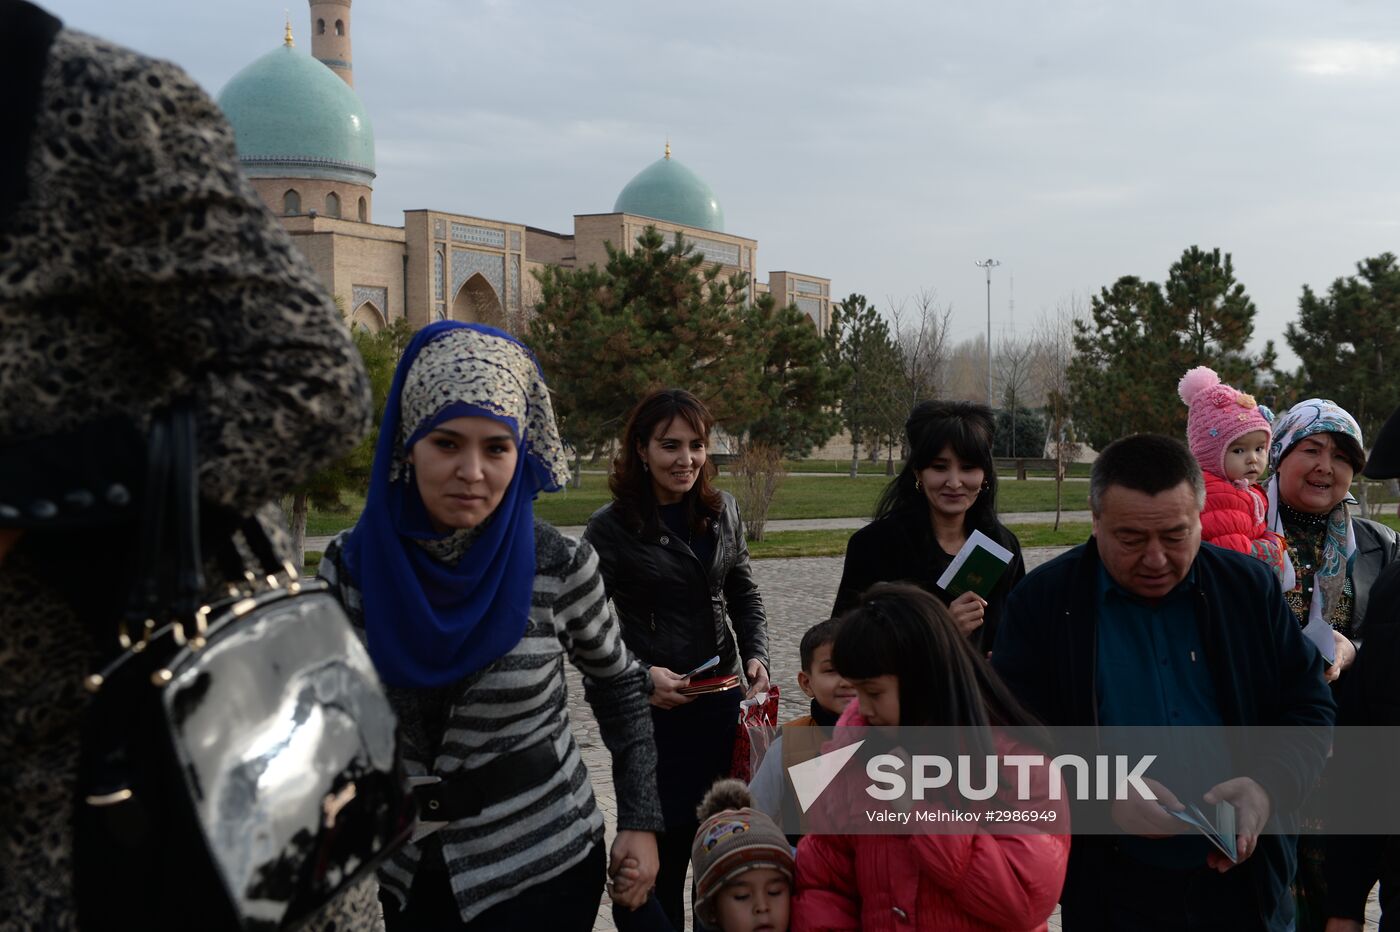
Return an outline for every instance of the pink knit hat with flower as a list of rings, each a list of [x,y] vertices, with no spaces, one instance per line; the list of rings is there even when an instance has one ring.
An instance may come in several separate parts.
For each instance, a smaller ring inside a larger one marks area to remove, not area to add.
[[[1271,435],[1271,418],[1252,396],[1223,383],[1216,372],[1208,367],[1201,366],[1188,371],[1179,383],[1179,395],[1189,408],[1187,433],[1190,449],[1203,469],[1218,476],[1224,476],[1224,460],[1226,452],[1235,441],[1246,434],[1261,430]]]

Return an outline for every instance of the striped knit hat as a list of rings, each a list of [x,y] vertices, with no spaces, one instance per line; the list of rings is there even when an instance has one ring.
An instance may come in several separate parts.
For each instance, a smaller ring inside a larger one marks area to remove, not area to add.
[[[692,866],[696,887],[696,910],[708,912],[715,894],[726,884],[745,872],[757,868],[771,868],[785,874],[790,882],[794,876],[794,862],[790,845],[781,830],[768,815],[752,808],[752,798],[743,781],[726,779],[715,782],[698,809],[702,822],[692,842]]]

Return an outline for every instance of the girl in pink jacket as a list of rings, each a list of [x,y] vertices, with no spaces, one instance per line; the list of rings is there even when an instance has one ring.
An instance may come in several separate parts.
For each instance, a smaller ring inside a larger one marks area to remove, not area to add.
[[[1058,835],[1036,829],[1016,834],[808,834],[800,842],[796,859],[797,885],[792,924],[794,932],[841,930],[1043,930],[1061,892],[1070,847],[1067,807],[1059,802]],[[940,600],[909,585],[881,584],[871,588],[845,616],[832,653],[836,667],[859,695],[842,715],[834,743],[841,743],[840,726],[927,726],[1022,727],[1034,724],[983,658],[963,638]],[[1031,750],[997,740],[999,754]]]
[[[1249,395],[1223,383],[1213,370],[1203,366],[1189,370],[1179,383],[1179,396],[1189,408],[1187,433],[1189,445],[1204,474],[1207,495],[1201,517],[1203,541],[1250,555],[1270,565],[1282,579],[1286,546],[1282,537],[1269,529],[1267,521],[1267,498],[1258,481],[1268,462],[1272,415]]]

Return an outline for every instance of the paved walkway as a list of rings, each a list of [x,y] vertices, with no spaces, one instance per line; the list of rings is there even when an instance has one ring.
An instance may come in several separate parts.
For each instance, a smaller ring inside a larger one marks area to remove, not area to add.
[[[828,616],[841,573],[842,557],[756,560],[752,569],[763,596],[768,615],[773,682],[782,688],[781,717],[787,719],[806,713],[807,702],[796,685],[800,637],[811,625]],[[565,664],[569,712],[580,750],[587,765],[597,801],[605,816],[607,842],[610,847],[616,832],[617,803],[611,775],[611,761],[590,708],[584,700],[582,681],[572,665]],[[1026,548],[1024,555],[1028,568],[1034,568],[1066,548]],[[595,930],[614,930],[607,895],[602,896]],[[1370,932],[1378,930],[1379,910],[1373,890],[1364,927]],[[1058,910],[1049,918],[1049,930],[1061,932]],[[1088,520],[1088,513],[1067,513],[1065,520]],[[308,550],[323,548],[325,539],[307,541]],[[582,528],[565,528],[566,533],[580,533]],[[784,522],[771,522],[772,529]]]
[[[799,640],[806,629],[829,614],[841,572],[841,557],[755,560],[753,573],[763,595],[769,619],[770,651],[773,665],[772,680],[782,689],[781,714],[784,719],[807,713],[807,702],[796,685]],[[594,718],[583,698],[582,682],[573,667],[567,664],[570,716],[601,808],[605,813],[609,846],[615,834],[616,797],[612,787],[610,759],[600,738]],[[1028,548],[1024,555],[1030,569],[1060,553],[1065,548]],[[605,895],[598,914],[596,930],[613,930],[609,903]],[[1373,890],[1365,926],[1367,932],[1378,931],[1379,910]],[[1061,932],[1058,908],[1049,920],[1049,930]]]

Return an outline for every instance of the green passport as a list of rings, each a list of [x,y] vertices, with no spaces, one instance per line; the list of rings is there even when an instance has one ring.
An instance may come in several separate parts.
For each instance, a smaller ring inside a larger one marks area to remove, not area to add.
[[[951,597],[955,598],[965,592],[972,591],[984,599],[988,598],[1014,557],[1009,550],[975,529],[936,583]]]

